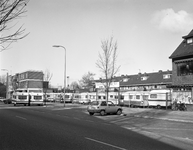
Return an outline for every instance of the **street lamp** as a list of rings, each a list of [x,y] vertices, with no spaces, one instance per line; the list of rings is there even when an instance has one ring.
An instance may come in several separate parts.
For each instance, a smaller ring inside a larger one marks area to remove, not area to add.
[[[8,84],[9,80],[8,78],[9,76],[9,71],[6,69],[0,69],[3,71],[7,71],[6,84],[6,99],[10,98],[9,97],[8,94],[9,86],[9,82]]]
[[[64,94],[63,98],[64,102],[64,108],[65,106],[65,96],[66,82],[66,48],[64,46],[58,45],[53,45],[53,47],[57,48],[61,48],[60,47],[64,49],[65,51],[64,57],[65,61],[64,68]]]

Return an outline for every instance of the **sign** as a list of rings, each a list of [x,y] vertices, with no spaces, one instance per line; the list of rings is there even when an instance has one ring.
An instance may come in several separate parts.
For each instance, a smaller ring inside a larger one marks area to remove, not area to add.
[[[120,86],[119,82],[111,82],[110,86],[108,86],[112,88],[116,88],[120,87]]]
[[[95,83],[95,87],[98,89],[102,89],[105,88],[104,83],[103,83],[97,82],[99,83]]]

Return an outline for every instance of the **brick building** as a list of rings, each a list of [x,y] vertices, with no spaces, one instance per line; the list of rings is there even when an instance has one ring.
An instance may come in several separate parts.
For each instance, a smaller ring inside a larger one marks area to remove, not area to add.
[[[187,104],[193,104],[193,99],[192,101],[193,93],[193,30],[187,35],[182,37],[183,39],[183,40],[173,53],[171,55],[169,58],[172,59],[172,85],[167,87],[174,89],[173,90],[173,99],[177,100],[178,101],[184,102]]]

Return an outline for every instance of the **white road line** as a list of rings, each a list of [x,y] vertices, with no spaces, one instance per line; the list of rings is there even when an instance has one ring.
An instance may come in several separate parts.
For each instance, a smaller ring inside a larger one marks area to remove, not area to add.
[[[84,120],[88,122],[94,123],[94,121],[90,120]]]
[[[15,116],[18,118],[25,120],[28,120],[26,118],[19,116]]]
[[[73,116],[74,119],[79,120],[81,119],[74,117]]]
[[[85,137],[85,139],[96,142],[97,143],[98,143],[109,146],[115,148],[122,150],[128,150],[124,148],[123,148],[110,144],[100,141],[96,140],[91,138]]]

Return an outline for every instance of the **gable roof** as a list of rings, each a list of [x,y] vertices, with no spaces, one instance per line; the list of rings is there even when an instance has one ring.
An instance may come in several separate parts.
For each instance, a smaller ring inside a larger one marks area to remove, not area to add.
[[[170,70],[166,71],[162,71],[150,73],[146,73],[142,74],[140,73],[136,75],[122,76],[122,81],[120,82],[120,86],[129,86],[146,85],[152,85],[165,84],[165,85],[173,83],[172,82],[172,76],[169,77],[171,78],[166,78],[164,79],[163,75],[172,75],[172,71],[168,71]],[[124,78],[128,78],[129,79],[125,82],[124,83]],[[142,80],[143,77],[148,77],[144,80]]]
[[[173,52],[169,58],[171,59],[176,58],[187,56],[193,55],[193,44],[187,44],[186,40],[189,38],[193,37],[193,29],[188,35],[181,37],[184,39],[174,52]]]

